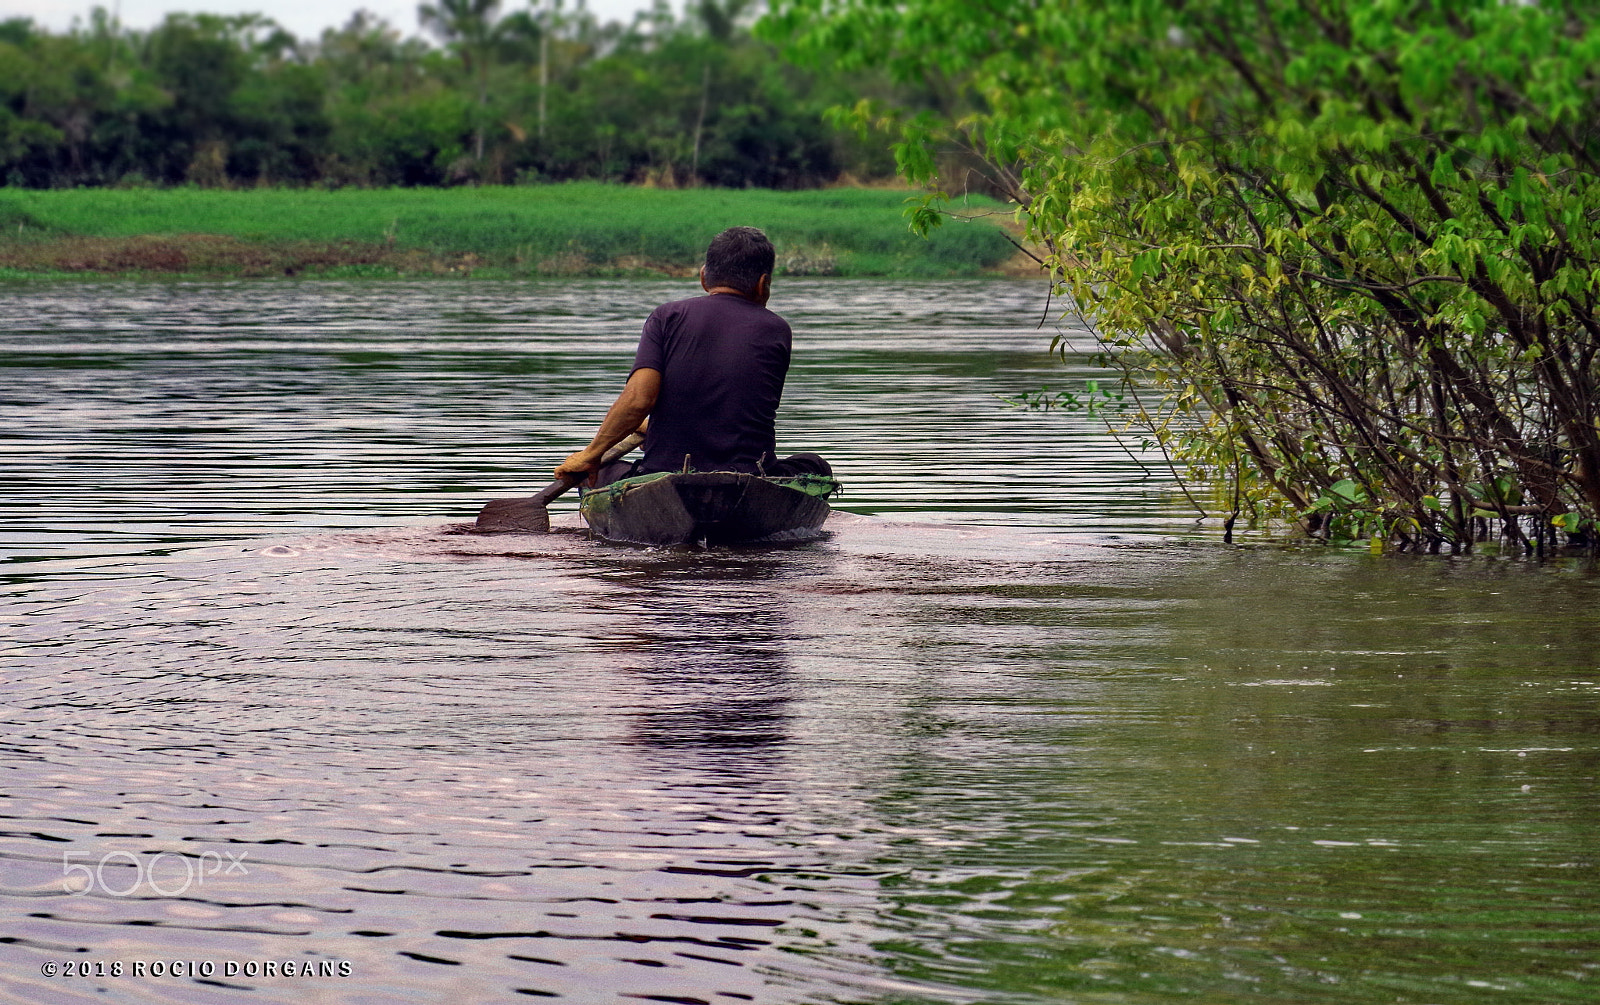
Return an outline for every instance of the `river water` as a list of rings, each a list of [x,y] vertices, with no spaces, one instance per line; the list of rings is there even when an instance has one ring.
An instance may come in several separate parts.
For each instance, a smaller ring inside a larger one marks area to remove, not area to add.
[[[587,541],[567,500],[548,536],[481,537],[457,532],[485,499],[539,488],[551,464],[586,438],[624,376],[640,319],[655,302],[694,292],[679,282],[11,284],[0,301],[0,479],[7,666],[0,784],[0,999],[44,1002],[490,1002],[1038,1003],[1591,1002],[1600,997],[1600,578],[1580,559],[1396,556],[1275,546],[1223,547],[1171,489],[1157,459],[1126,451],[1093,414],[1018,412],[999,399],[1044,386],[1079,390],[1094,374],[1081,331],[1052,359],[1040,287],[1022,283],[884,284],[822,280],[781,282],[774,301],[798,332],[779,446],[828,454],[847,487],[825,541],[779,550],[646,551]]]

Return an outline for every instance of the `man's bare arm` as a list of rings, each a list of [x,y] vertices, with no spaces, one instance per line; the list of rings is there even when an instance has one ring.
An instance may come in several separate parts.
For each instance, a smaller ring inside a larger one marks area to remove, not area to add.
[[[593,470],[606,450],[643,426],[657,400],[661,384],[661,372],[650,368],[640,368],[633,371],[621,393],[609,409],[596,435],[587,447],[572,454],[553,471],[557,479],[581,475]]]

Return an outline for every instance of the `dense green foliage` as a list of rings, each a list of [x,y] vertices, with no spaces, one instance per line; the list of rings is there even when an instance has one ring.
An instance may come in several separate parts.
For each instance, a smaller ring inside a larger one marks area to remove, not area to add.
[[[0,22],[0,181],[11,188],[193,183],[210,187],[264,184],[423,185],[586,179],[677,185],[808,187],[832,181],[845,171],[864,178],[893,173],[887,150],[827,125],[822,110],[859,91],[881,89],[881,73],[868,70],[848,80],[806,74],[780,62],[743,27],[744,0],[701,0],[692,16],[676,19],[663,5],[627,26],[549,5],[501,10],[500,0],[446,0],[420,6],[421,20],[436,43],[409,37],[359,11],[345,27],[314,41],[297,39],[261,16],[172,15],[151,31],[125,31],[100,8],[86,25],[63,35],[39,31],[26,18]]]
[[[892,66],[904,79],[938,77],[970,97],[969,116],[903,115],[900,161],[912,175],[932,181],[938,144],[957,143],[981,152],[996,184],[1011,192],[1072,297],[1126,371],[1167,392],[1140,412],[1146,432],[1222,489],[1221,512],[1296,516],[1313,532],[1431,548],[1467,545],[1496,524],[1507,538],[1537,547],[1560,532],[1592,542],[1600,501],[1600,250],[1594,227],[1600,212],[1600,35],[1594,3],[1507,4],[1493,0],[1278,0],[1245,6],[1225,0],[1163,0],[1016,5],[967,0],[783,0],[770,31],[813,59]]]
[[[574,181],[566,184],[435,189],[296,190],[279,188],[232,191],[186,187],[171,189],[0,190],[0,248],[39,242],[54,248],[65,237],[114,239],[208,235],[269,248],[355,245],[355,252],[322,257],[334,266],[363,261],[405,269],[407,251],[426,255],[414,267],[425,270],[443,261],[449,268],[486,274],[582,274],[620,269],[691,270],[701,259],[711,237],[731,224],[757,225],[768,232],[779,250],[779,270],[786,274],[969,276],[1002,263],[1013,249],[999,229],[988,223],[945,228],[926,241],[906,229],[902,211],[908,192],[883,189],[835,189],[799,191],[692,189],[667,190]],[[186,248],[181,240],[163,245],[179,255]],[[125,267],[139,269],[142,261],[129,255]]]

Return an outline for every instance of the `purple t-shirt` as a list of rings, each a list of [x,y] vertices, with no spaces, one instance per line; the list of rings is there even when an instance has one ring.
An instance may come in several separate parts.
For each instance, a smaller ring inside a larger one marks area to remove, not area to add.
[[[661,389],[650,419],[639,473],[682,470],[687,462],[693,470],[758,472],[758,462],[770,463],[775,447],[775,420],[790,359],[791,329],[782,317],[736,294],[714,294],[663,304],[646,319],[633,369],[650,368],[662,373]]]

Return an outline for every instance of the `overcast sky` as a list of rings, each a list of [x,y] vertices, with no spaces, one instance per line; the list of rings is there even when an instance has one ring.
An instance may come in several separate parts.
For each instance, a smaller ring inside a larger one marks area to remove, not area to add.
[[[181,11],[226,14],[254,12],[266,14],[301,39],[317,39],[325,28],[342,26],[357,8],[364,8],[386,20],[406,35],[418,34],[416,11],[420,0],[369,0],[363,3],[356,0],[104,0],[99,5],[119,14],[124,27],[142,29],[154,26],[169,12]],[[87,22],[89,12],[96,4],[90,0],[0,0],[0,20],[23,16],[54,32],[69,29],[75,17]],[[630,20],[636,10],[650,7],[650,0],[588,0],[588,8],[602,20]],[[517,10],[525,0],[503,0],[502,11]],[[682,9],[681,0],[672,0],[673,9]]]

